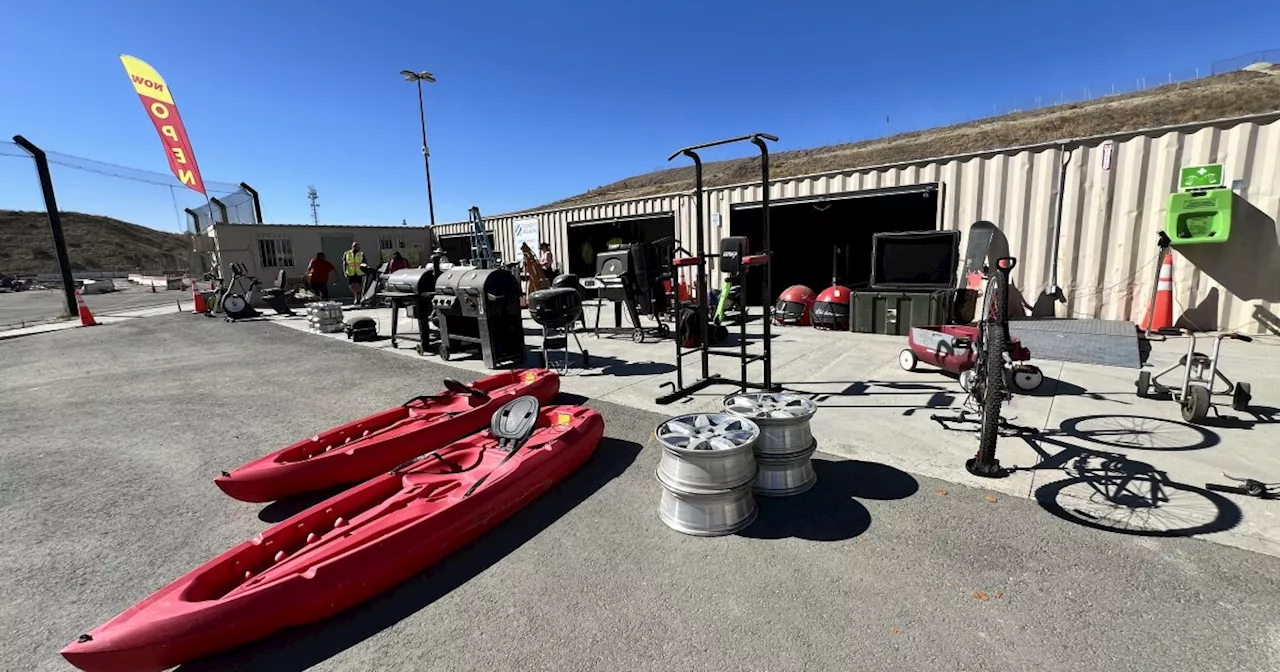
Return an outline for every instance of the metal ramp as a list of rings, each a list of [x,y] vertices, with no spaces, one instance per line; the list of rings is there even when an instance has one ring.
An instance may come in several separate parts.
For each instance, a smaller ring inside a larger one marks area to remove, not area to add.
[[[1139,345],[1139,332],[1135,323],[1124,320],[1075,319],[1030,319],[1009,321],[1010,335],[1017,338],[1029,349],[1034,360],[1047,360],[1138,369],[1142,366]]]

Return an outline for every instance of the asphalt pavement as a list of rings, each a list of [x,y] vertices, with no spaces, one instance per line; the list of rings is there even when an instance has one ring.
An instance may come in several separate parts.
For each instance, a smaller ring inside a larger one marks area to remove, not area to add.
[[[1217,670],[1243,671],[1280,669],[1280,559],[1193,539],[1126,536],[1079,526],[1049,514],[1033,501],[921,477],[876,463],[817,456],[818,486],[800,497],[761,501],[761,518],[741,534],[717,538],[690,538],[667,529],[656,517],[658,451],[651,435],[661,415],[586,399],[606,417],[607,437],[585,468],[479,541],[401,586],[332,620],[269,637],[256,645],[181,667],[188,672],[219,670],[708,670]],[[0,670],[71,670],[56,653],[64,644],[301,505],[255,506],[228,499],[210,481],[220,471],[354,417],[439,389],[442,377],[475,378],[469,372],[260,323],[230,323],[177,314],[0,342],[0,548]]]
[[[0,329],[19,327],[58,319],[65,310],[65,297],[61,289],[34,289],[21,292],[0,293]],[[161,291],[151,292],[149,288],[129,285],[121,279],[116,286],[121,287],[118,291],[102,294],[84,294],[85,303],[95,315],[159,305],[174,305],[178,298],[191,299],[189,290],[185,295],[179,291]]]

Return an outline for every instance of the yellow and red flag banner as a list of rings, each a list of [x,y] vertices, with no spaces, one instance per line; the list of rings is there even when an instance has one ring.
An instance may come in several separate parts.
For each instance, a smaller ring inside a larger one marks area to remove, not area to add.
[[[144,61],[128,55],[121,55],[122,62],[142,103],[160,136],[172,171],[180,182],[199,193],[207,195],[190,142],[168,86],[156,70]]]

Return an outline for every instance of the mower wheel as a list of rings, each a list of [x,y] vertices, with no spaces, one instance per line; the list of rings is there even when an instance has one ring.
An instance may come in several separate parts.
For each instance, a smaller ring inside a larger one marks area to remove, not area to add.
[[[1020,365],[1014,367],[1012,378],[1013,385],[1019,390],[1025,392],[1035,391],[1043,382],[1044,378],[1040,369],[1032,365]]]
[[[631,340],[636,343],[642,343],[644,340],[644,333],[642,329],[637,328],[632,331]]]
[[[1188,423],[1198,423],[1207,418],[1211,400],[1211,393],[1208,388],[1200,385],[1191,385],[1182,401],[1182,416]]]
[[[969,368],[959,374],[959,381],[962,388],[965,392],[970,393],[973,391],[977,381],[977,372],[975,368]]]
[[[1246,382],[1240,382],[1235,385],[1233,394],[1232,408],[1237,411],[1248,412],[1251,401],[1251,385]]]
[[[918,360],[913,351],[909,349],[903,349],[899,355],[899,363],[902,369],[909,372],[914,371],[918,363]]]

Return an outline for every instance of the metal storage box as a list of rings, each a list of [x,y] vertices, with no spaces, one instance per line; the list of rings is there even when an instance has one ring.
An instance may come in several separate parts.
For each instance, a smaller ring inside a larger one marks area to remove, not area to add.
[[[955,290],[945,290],[926,292],[880,291],[864,290],[853,292],[850,325],[850,331],[858,333],[870,333],[906,336],[913,327],[943,324],[949,323]]]

